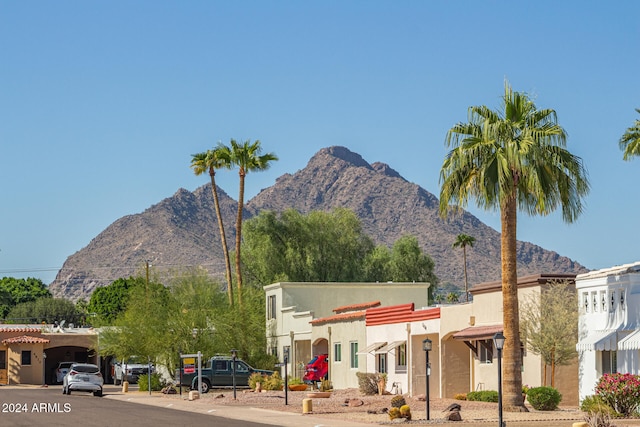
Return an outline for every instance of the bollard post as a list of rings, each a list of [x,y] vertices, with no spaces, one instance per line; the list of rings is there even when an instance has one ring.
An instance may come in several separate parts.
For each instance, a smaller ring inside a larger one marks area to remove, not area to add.
[[[310,398],[306,398],[302,400],[303,408],[303,414],[307,414],[312,413],[312,399]]]

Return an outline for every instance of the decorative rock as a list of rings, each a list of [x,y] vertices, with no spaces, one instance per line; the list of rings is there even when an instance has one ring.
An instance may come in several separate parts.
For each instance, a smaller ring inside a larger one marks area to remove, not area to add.
[[[459,410],[453,410],[447,414],[444,418],[445,420],[450,421],[462,421],[462,418]]]
[[[418,394],[420,395],[416,395],[415,398],[416,399],[419,401],[426,401],[426,397],[425,394]]]
[[[364,403],[362,400],[358,399],[355,399],[351,398],[353,399],[348,399],[347,406],[350,407],[358,407],[364,405]]]
[[[392,419],[391,422],[392,424],[407,423],[409,422],[409,420],[405,418],[394,418],[396,419]]]

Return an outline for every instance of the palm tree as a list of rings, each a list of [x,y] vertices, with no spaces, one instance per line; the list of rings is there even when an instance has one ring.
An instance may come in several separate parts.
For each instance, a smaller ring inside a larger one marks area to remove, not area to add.
[[[550,109],[538,110],[526,94],[514,92],[506,81],[502,111],[494,111],[484,106],[469,107],[469,123],[458,123],[447,132],[446,145],[451,148],[444,161],[441,171],[440,213],[445,217],[452,207],[457,210],[466,206],[469,198],[474,198],[478,206],[487,209],[499,209],[501,221],[501,259],[503,306],[503,328],[506,339],[504,350],[505,409],[513,411],[526,411],[523,401],[517,284],[517,267],[516,227],[518,209],[530,215],[547,215],[560,206],[564,222],[573,222],[582,211],[582,199],[589,191],[587,175],[581,159],[566,150],[566,132],[558,125],[555,111]]]
[[[194,171],[195,175],[199,176],[207,171],[210,175],[212,191],[216,215],[218,223],[221,242],[224,257],[226,273],[227,289],[229,304],[233,307],[233,291],[231,277],[230,259],[223,222],[215,180],[216,169],[229,168],[230,166],[229,150],[220,143],[218,146],[212,150],[192,155],[191,167]]]
[[[473,246],[476,239],[474,237],[464,234],[460,234],[456,236],[456,240],[453,244],[453,248],[462,247],[463,251],[464,267],[465,289],[465,299],[468,303],[469,300],[468,285],[467,266],[466,251],[466,246],[474,247]]]
[[[624,150],[623,159],[626,160],[630,160],[634,156],[640,156],[640,120],[636,120],[634,126],[629,127],[619,141],[619,145],[622,150]],[[640,109],[636,109],[637,112],[640,113]]]
[[[271,161],[278,160],[278,157],[272,153],[261,155],[261,144],[259,140],[253,142],[247,141],[240,143],[231,138],[229,149],[231,164],[237,166],[239,170],[239,188],[238,205],[236,223],[236,239],[235,254],[236,276],[238,295],[238,302],[241,306],[242,277],[240,261],[241,253],[241,245],[245,181],[245,177],[249,171],[262,171],[268,169]]]

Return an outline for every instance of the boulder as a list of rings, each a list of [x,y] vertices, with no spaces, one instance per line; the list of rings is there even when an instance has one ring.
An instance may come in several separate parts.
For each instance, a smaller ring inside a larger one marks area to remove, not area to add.
[[[462,421],[462,418],[459,410],[451,410],[444,418],[445,420],[450,421]]]

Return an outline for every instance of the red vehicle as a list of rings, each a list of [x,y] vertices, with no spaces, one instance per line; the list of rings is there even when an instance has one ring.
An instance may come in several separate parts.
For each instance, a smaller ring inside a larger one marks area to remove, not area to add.
[[[305,373],[303,379],[304,382],[308,383],[312,383],[321,381],[324,379],[328,379],[328,354],[322,354],[320,355],[316,355],[306,366]]]

